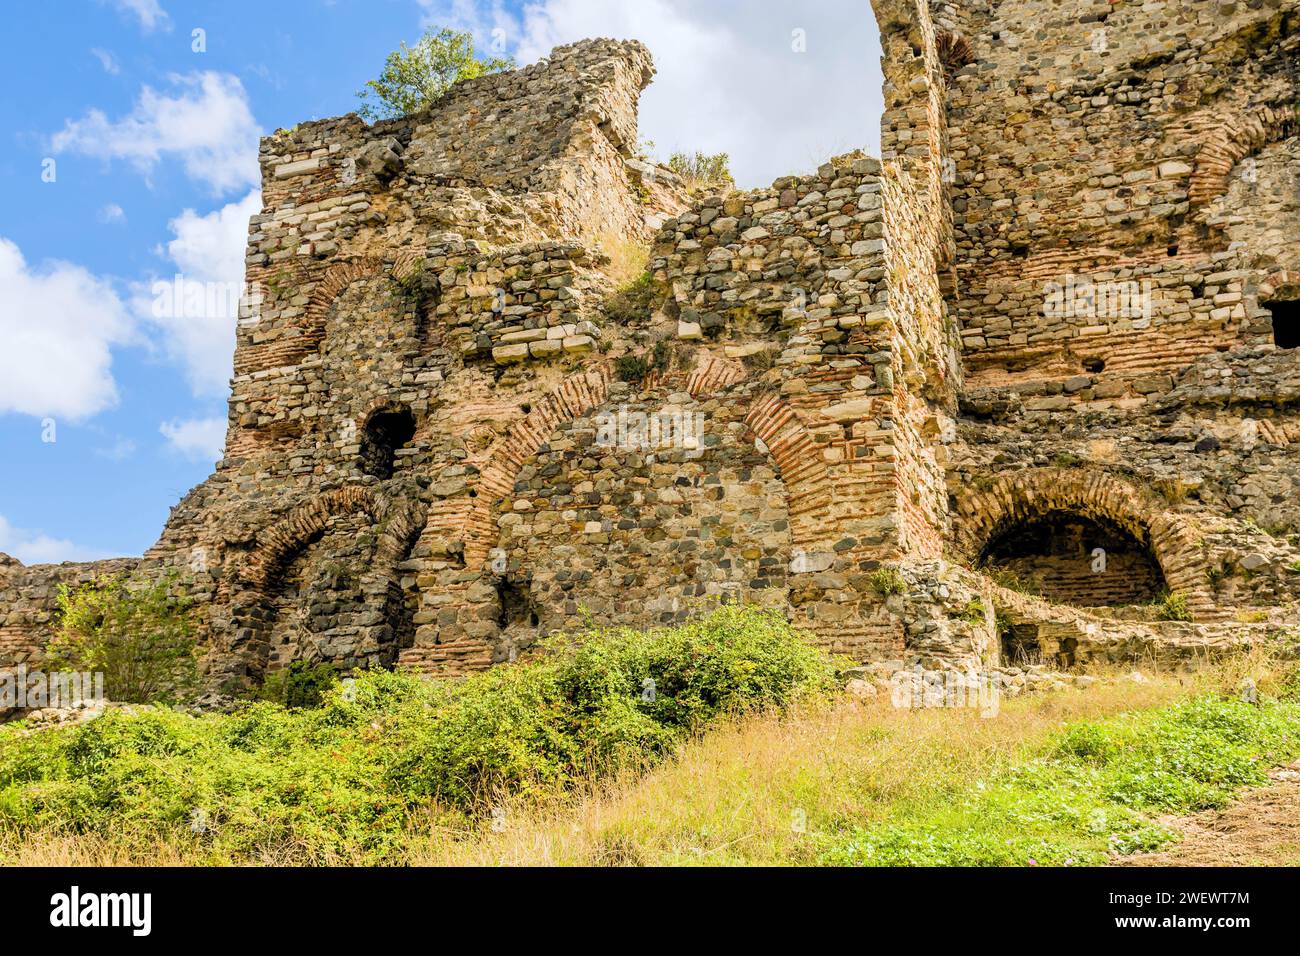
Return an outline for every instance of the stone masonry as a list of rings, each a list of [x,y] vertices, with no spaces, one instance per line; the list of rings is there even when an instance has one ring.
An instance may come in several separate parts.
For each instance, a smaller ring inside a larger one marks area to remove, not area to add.
[[[688,196],[670,171],[636,159],[636,100],[654,72],[639,42],[583,41],[523,69],[463,83],[424,113],[368,126],[355,116],[308,123],[262,141],[264,211],[251,221],[246,269],[253,294],[239,325],[224,459],[175,507],[158,543],[139,560],[28,568],[0,555],[0,667],[37,663],[52,630],[55,587],[118,572],[177,573],[195,598],[212,687],[235,693],[296,660],[410,668],[451,677],[517,658],[542,635],[589,622],[650,626],[677,621],[716,600],[776,606],[831,649],[861,662],[1040,658],[1061,666],[1138,657],[1196,657],[1266,640],[1297,640],[1288,610],[1300,592],[1300,275],[1297,253],[1297,1],[874,0],[884,50],[885,100],[880,159],[853,153],[760,190]],[[648,250],[647,275],[626,288],[610,258],[629,247]]]

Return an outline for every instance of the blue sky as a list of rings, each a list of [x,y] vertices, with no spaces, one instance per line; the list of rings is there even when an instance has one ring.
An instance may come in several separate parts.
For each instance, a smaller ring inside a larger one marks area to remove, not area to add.
[[[588,36],[636,37],[648,42],[660,73],[642,101],[642,132],[664,155],[676,148],[728,151],[741,186],[765,185],[778,176],[813,168],[830,155],[860,147],[876,152],[880,106],[879,45],[867,0],[625,0],[273,0],[194,0],[57,0],[8,6],[0,51],[11,95],[0,101],[0,188],[0,549],[28,563],[139,554],[155,541],[172,504],[211,473],[223,434],[234,320],[222,310],[199,316],[157,314],[154,284],[176,276],[214,284],[240,282],[247,217],[258,210],[257,137],[307,119],[338,115],[356,108],[355,91],[378,72],[386,53],[432,24],[472,29],[481,41],[530,63],[556,44]]]

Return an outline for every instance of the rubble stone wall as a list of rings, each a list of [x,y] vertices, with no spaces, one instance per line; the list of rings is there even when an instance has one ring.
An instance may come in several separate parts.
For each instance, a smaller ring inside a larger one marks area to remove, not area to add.
[[[992,665],[1027,648],[1064,666],[1136,653],[1217,653],[1283,631],[1300,583],[1300,351],[1275,347],[1275,303],[1300,299],[1295,247],[1295,3],[873,0],[884,52],[885,102],[879,160],[855,152],[762,189],[688,195],[673,173],[637,157],[636,98],[654,74],[646,48],[632,41],[594,40],[559,48],[535,66],[463,83],[425,112],[368,126],[354,115],[281,130],[261,143],[264,209],[250,222],[247,269],[252,291],[239,321],[225,454],[212,477],[183,498],[145,558],[97,566],[0,567],[0,667],[34,659],[49,636],[54,585],[114,569],[181,573],[195,598],[212,687],[235,692],[300,659],[407,668],[451,677],[517,658],[548,632],[592,622],[643,626],[676,621],[717,599],[780,606],[828,648],[860,660],[975,660]],[[1018,593],[980,565],[992,542],[1048,521],[1102,528],[1115,553],[1109,580],[1084,576],[1090,541],[1013,555],[1010,566],[1049,575],[1055,601]],[[1166,621],[1147,595],[1163,585],[1192,621]],[[646,249],[647,273],[630,282],[610,253]]]

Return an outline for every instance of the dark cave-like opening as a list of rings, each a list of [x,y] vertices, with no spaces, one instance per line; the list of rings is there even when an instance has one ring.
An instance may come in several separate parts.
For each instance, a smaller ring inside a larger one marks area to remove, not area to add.
[[[498,624],[503,629],[518,625],[534,629],[540,625],[540,619],[537,610],[533,603],[527,581],[503,580],[498,584],[498,594],[500,605]]]
[[[395,466],[396,450],[410,443],[414,436],[416,428],[414,416],[405,408],[377,411],[367,420],[362,437],[359,465],[364,473],[386,480],[392,476]]]
[[[981,564],[997,577],[1001,577],[1015,587],[1034,592],[1052,602],[1082,607],[1120,607],[1154,602],[1166,588],[1163,572],[1148,543],[1114,522],[1067,512],[1051,512],[1007,527],[992,538],[982,554]]]
[[[1272,317],[1274,343],[1278,348],[1293,349],[1300,347],[1300,301],[1292,300],[1290,301],[1273,301],[1265,304]]]

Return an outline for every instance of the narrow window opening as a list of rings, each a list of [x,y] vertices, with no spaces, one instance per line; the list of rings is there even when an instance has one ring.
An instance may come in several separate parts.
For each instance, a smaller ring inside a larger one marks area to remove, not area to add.
[[[500,609],[497,623],[503,630],[518,625],[534,628],[540,625],[540,618],[536,608],[532,602],[528,582],[513,580],[502,580],[497,587]]]
[[[1293,349],[1300,347],[1300,301],[1299,300],[1266,302],[1265,307],[1271,313],[1272,319],[1274,344],[1280,349]]]
[[[393,476],[397,450],[409,444],[414,437],[416,426],[414,417],[409,410],[402,408],[375,412],[367,422],[364,430],[359,464],[362,472],[385,480]]]

